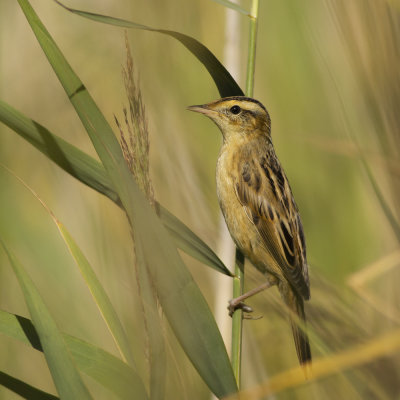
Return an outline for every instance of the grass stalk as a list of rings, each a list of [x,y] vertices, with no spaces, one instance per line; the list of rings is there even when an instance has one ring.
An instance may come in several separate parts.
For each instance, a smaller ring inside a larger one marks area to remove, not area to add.
[[[247,67],[246,84],[245,92],[246,96],[253,97],[256,48],[257,31],[258,21],[259,0],[253,0],[252,3],[250,15],[250,28]],[[242,341],[243,311],[239,309],[235,311],[232,317],[232,346],[231,361],[238,388],[240,391],[241,381],[241,365]],[[243,293],[244,285],[244,256],[239,249],[236,249],[235,260],[235,277],[233,280],[233,298],[239,297]]]
[[[231,362],[238,388],[240,390],[241,372],[241,365],[242,343],[242,331],[243,313],[241,309],[237,309],[232,316],[232,345]],[[244,254],[236,247],[235,262],[235,276],[233,279],[233,298],[239,297],[243,293],[244,283]]]
[[[248,55],[247,66],[246,85],[245,92],[246,96],[253,97],[254,85],[255,62],[256,54],[256,46],[257,34],[258,20],[259,0],[253,0],[252,3],[250,15],[250,27],[249,40]]]

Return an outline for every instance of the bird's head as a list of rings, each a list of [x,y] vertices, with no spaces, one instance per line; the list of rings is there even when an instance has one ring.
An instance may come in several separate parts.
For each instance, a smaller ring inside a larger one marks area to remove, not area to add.
[[[229,140],[233,138],[241,137],[256,136],[260,135],[269,137],[271,124],[270,117],[264,106],[258,101],[248,97],[239,96],[233,97],[226,97],[210,103],[201,105],[190,106],[187,110],[198,112],[204,114],[214,121],[221,131],[225,140]]]

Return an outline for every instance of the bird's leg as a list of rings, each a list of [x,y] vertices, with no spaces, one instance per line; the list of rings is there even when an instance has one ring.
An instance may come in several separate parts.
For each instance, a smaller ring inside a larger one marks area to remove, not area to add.
[[[238,309],[242,309],[242,311],[247,313],[251,313],[253,310],[250,306],[246,305],[243,301],[249,298],[262,291],[267,289],[272,286],[271,282],[267,281],[264,284],[249,291],[236,298],[230,300],[228,306],[229,314],[232,318],[233,313]]]

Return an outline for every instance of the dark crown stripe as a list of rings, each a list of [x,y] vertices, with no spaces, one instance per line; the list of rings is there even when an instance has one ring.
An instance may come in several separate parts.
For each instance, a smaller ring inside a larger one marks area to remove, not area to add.
[[[263,104],[257,100],[249,97],[243,96],[232,96],[230,97],[223,98],[219,101],[227,101],[231,100],[246,101],[251,102],[257,104],[263,109],[267,112],[267,111]]]

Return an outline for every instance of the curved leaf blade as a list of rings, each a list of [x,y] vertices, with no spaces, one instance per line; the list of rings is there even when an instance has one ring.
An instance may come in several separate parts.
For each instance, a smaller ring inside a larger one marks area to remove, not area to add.
[[[87,259],[77,244],[64,225],[59,221],[53,217],[53,219],[57,226],[67,246],[79,269],[104,319],[118,349],[124,360],[133,368],[135,368],[135,363],[126,333],[118,316],[108,296]]]
[[[136,394],[138,399],[149,399],[141,379],[135,371],[122,361],[109,353],[99,348],[77,338],[66,334],[64,337],[72,356],[82,372],[90,376],[106,388],[122,399],[127,400],[132,399],[132,393]]]
[[[38,334],[48,366],[58,393],[62,398],[67,400],[82,399],[93,399],[82,380],[72,360],[66,345],[55,323],[32,281],[20,262],[16,258],[8,249],[0,239],[1,245],[6,253],[23,292],[25,300]]]
[[[151,278],[140,244],[135,240],[135,266],[138,279],[138,284],[140,285],[141,299],[145,322],[146,332],[148,339],[149,346],[150,386],[150,400],[164,400],[165,396],[167,365],[166,349],[163,332],[163,327],[159,311],[158,301]]]
[[[134,359],[131,350],[127,336],[120,320],[108,296],[87,259],[65,226],[58,220],[50,209],[46,204],[30,186],[8,168],[4,167],[7,171],[25,187],[39,201],[51,218],[57,227],[70,253],[79,269],[106,324],[122,357],[132,368],[136,368]]]
[[[129,366],[119,359],[102,349],[77,338],[66,334],[62,334],[73,359],[79,370],[92,378],[123,400],[132,400],[132,393],[136,393],[138,398],[146,400],[148,398],[142,382],[139,376]],[[31,321],[27,318],[0,310],[0,333],[26,344],[39,351],[43,351],[40,342],[37,332]]]
[[[233,277],[233,275],[214,252],[191,230],[181,221],[157,202],[157,213],[160,218],[172,236],[178,248],[219,272],[231,277]]]
[[[65,171],[80,181],[108,198],[121,207],[121,203],[102,164],[76,147],[49,131],[43,126],[19,112],[8,104],[0,100],[0,121],[13,130]],[[166,228],[171,232],[177,246],[186,253],[216,270],[229,276],[233,276],[222,262],[206,243],[202,240],[181,221],[158,203],[159,215]]]
[[[160,302],[178,340],[193,364],[208,386],[219,398],[237,391],[235,379],[222,339],[208,305],[180,257],[169,235],[137,186],[124,159],[117,140],[110,127],[84,86],[67,62],[47,31],[34,12],[27,0],[18,0],[38,40],[83,123],[127,213],[137,244],[143,248],[143,254],[159,296]]]
[[[5,387],[11,391],[17,394],[25,399],[32,400],[59,400],[58,397],[43,391],[32,386],[23,381],[8,374],[0,370],[0,385]]]
[[[110,180],[105,172],[104,167],[96,160],[74,146],[48,130],[43,126],[35,121],[27,117],[6,103],[0,100],[0,121],[13,130],[65,171],[90,187],[108,197],[117,204],[120,204],[118,197],[113,188]]]
[[[180,42],[204,65],[216,84],[221,97],[236,96],[243,96],[244,93],[231,75],[221,63],[209,49],[197,40],[187,35],[174,31],[153,28],[145,25],[122,19],[84,11],[71,8],[66,6],[57,0],[53,0],[67,10],[82,17],[98,22],[120,27],[138,29],[156,32],[168,35],[174,38]]]

